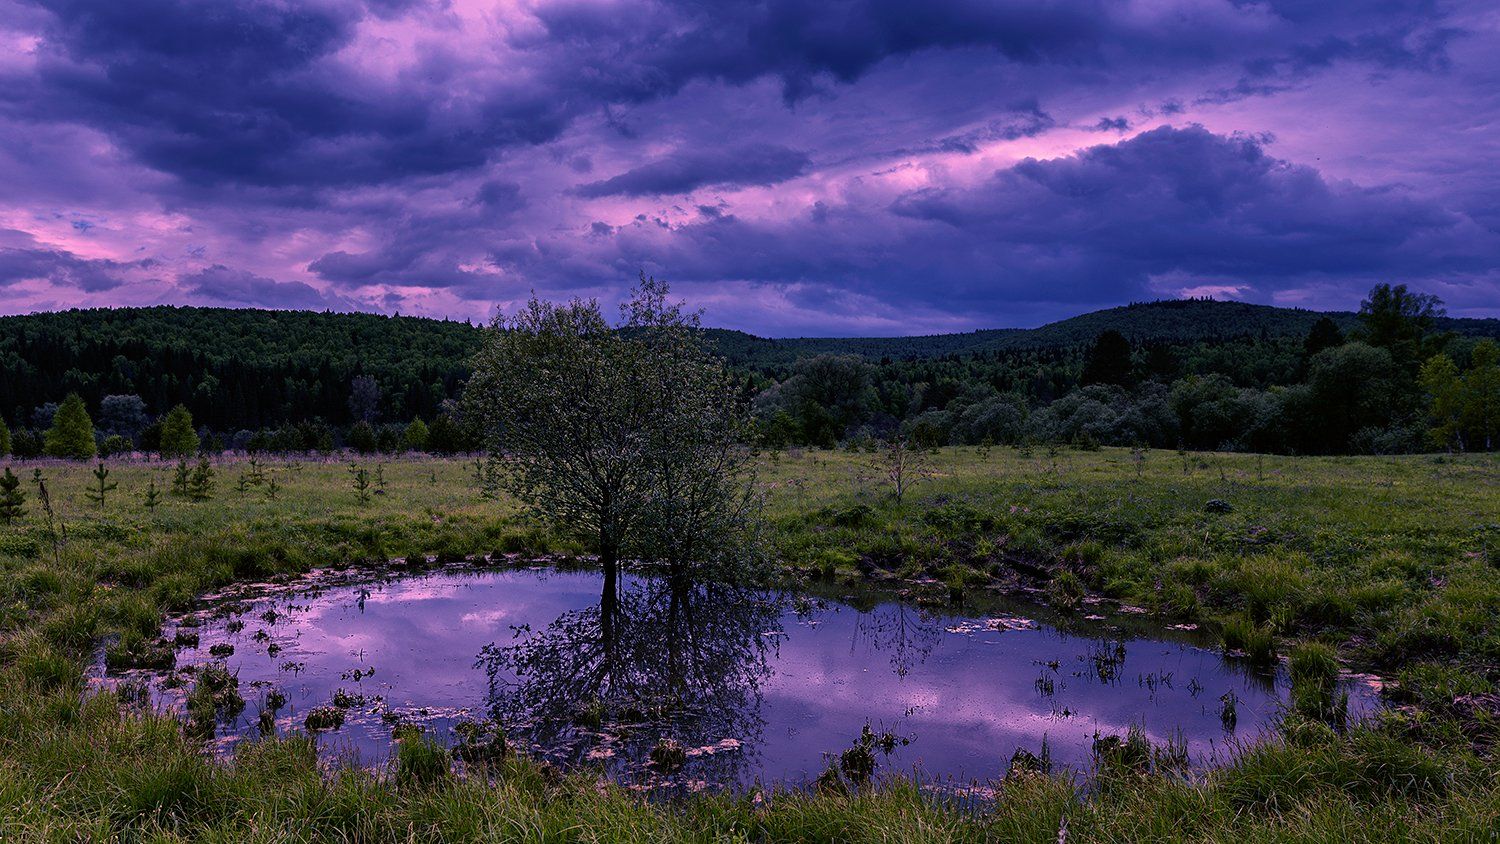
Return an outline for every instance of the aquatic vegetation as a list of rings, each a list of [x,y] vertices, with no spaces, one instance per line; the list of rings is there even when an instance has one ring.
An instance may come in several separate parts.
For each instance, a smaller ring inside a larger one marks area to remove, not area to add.
[[[304,721],[304,726],[310,731],[338,730],[343,724],[345,717],[344,709],[336,706],[324,706],[315,708],[309,711]]]

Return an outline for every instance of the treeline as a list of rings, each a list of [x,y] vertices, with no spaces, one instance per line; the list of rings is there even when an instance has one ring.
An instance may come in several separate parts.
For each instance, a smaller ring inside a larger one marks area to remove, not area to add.
[[[1108,309],[1030,330],[1001,330],[929,337],[767,340],[738,332],[709,330],[706,339],[733,364],[767,445],[820,445],[904,435],[924,445],[1039,442],[1325,453],[1494,448],[1494,357],[1483,337],[1500,335],[1500,320],[1448,320],[1437,300],[1399,287],[1377,287],[1359,314],[1333,314],[1201,300],[1159,302]],[[277,452],[336,450],[465,452],[477,446],[458,403],[484,332],[469,323],[371,315],[161,307],[78,311],[0,318],[0,448],[22,456],[85,450],[47,444],[60,412],[73,396],[91,428],[95,454],[163,451],[163,427],[172,413],[188,418],[196,449]]]
[[[103,412],[108,397],[136,397],[153,418],[181,403],[201,425],[217,432],[282,428],[317,419],[342,428],[359,421],[430,419],[459,394],[483,335],[469,323],[377,315],[156,307],[146,308],[77,310],[0,319],[0,413],[12,427],[40,428],[66,394],[77,393],[91,410]],[[350,402],[355,382],[367,386],[359,405]]]
[[[923,361],[871,361],[863,356],[826,354],[799,361],[754,398],[763,436],[769,445],[820,445],[904,436],[922,445],[1056,443],[1090,446],[1099,444],[1291,453],[1395,453],[1427,449],[1492,449],[1500,435],[1500,395],[1496,340],[1448,331],[1439,299],[1383,284],[1372,291],[1347,333],[1332,316],[1317,318],[1303,336],[1277,337],[1265,332],[1218,342],[1133,342],[1118,330],[1106,329],[1085,346],[970,354]]]

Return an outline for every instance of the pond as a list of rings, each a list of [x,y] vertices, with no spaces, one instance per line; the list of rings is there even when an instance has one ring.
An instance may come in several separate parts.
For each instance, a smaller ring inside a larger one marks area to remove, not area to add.
[[[225,706],[206,728],[221,752],[264,733],[313,730],[324,758],[376,765],[389,758],[395,724],[413,724],[474,760],[502,734],[509,746],[564,767],[597,766],[631,787],[698,790],[775,783],[797,788],[813,781],[861,738],[882,770],[911,774],[940,787],[999,779],[1018,749],[1049,758],[1054,767],[1088,770],[1096,739],[1139,728],[1154,744],[1173,747],[1195,769],[1225,761],[1235,748],[1272,730],[1288,692],[1284,671],[1252,671],[1242,660],[1226,659],[1193,631],[1154,628],[1130,612],[1046,617],[1038,607],[991,598],[957,607],[922,608],[870,588],[835,587],[826,594],[785,595],[708,585],[674,589],[663,579],[626,575],[614,595],[603,595],[598,571],[468,564],[417,571],[323,571],[284,583],[242,586],[205,599],[200,610],[167,623],[164,634],[178,643],[175,671],[95,672],[101,682],[127,685],[156,706],[183,711],[195,670],[220,663],[236,676],[245,706]],[[1379,706],[1373,682],[1344,678],[1352,719]],[[683,755],[650,761],[664,736],[682,746]]]

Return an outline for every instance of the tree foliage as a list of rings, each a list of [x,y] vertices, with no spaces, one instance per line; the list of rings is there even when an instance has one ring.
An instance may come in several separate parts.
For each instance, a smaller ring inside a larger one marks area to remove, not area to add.
[[[1111,329],[1103,332],[1098,336],[1086,355],[1080,381],[1081,385],[1102,384],[1125,386],[1131,383],[1133,367],[1131,343],[1119,332]]]
[[[703,345],[697,319],[666,300],[667,287],[643,276],[616,329],[607,322],[596,302],[577,300],[562,306],[535,299],[509,318],[497,318],[487,343],[476,359],[466,407],[480,423],[493,452],[504,459],[503,487],[557,529],[583,538],[596,549],[609,579],[623,558],[664,561],[680,572],[711,566],[730,576],[742,569],[742,553],[753,548],[754,508],[746,453],[740,447],[747,419],[729,370]]]
[[[93,458],[97,452],[93,424],[80,396],[71,392],[60,405],[44,438],[44,451],[48,456],[82,460]]]
[[[165,458],[191,456],[199,451],[200,439],[193,426],[193,419],[189,410],[183,405],[179,404],[172,408],[163,419],[160,432],[158,451]]]

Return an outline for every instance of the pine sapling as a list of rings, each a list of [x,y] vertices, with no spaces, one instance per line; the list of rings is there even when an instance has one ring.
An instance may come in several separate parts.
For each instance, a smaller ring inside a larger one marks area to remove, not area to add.
[[[154,478],[148,479],[148,486],[144,494],[144,505],[149,512],[153,512],[161,504],[161,493],[155,482]]]
[[[20,488],[21,481],[19,476],[15,476],[8,465],[0,477],[0,518],[4,518],[7,525],[11,525],[17,519],[24,515],[24,506],[26,495]]]
[[[177,463],[171,485],[171,494],[181,497],[187,497],[192,474],[192,470],[184,458]]]
[[[365,504],[370,500],[370,474],[367,469],[356,464],[350,463],[349,470],[358,503]]]
[[[188,497],[195,502],[202,502],[212,498],[215,472],[206,456],[200,458],[198,464],[192,469],[187,486]]]
[[[97,504],[100,510],[104,509],[107,493],[118,488],[118,483],[108,481],[110,471],[104,462],[100,461],[95,469],[91,473],[95,480],[95,484],[86,490],[86,497],[91,501]]]

